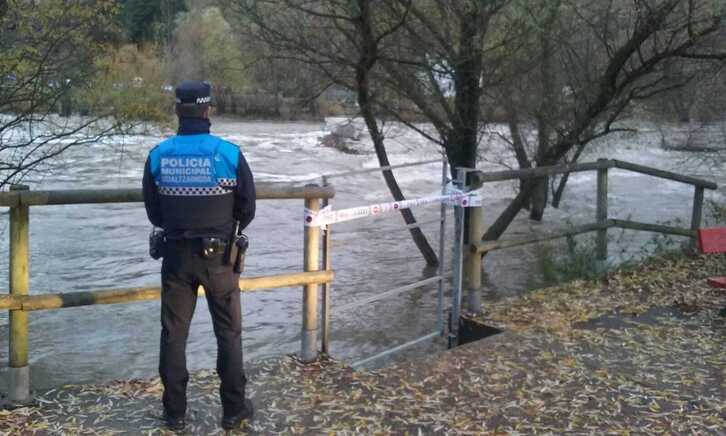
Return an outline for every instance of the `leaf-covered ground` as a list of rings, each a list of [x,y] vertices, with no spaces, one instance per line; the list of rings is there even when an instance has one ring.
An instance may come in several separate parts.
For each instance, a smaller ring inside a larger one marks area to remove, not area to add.
[[[710,289],[704,279],[722,268],[719,257],[657,259],[631,270],[617,272],[596,283],[575,282],[564,286],[539,290],[522,297],[485,304],[484,322],[507,330],[503,333],[418,362],[408,362],[378,371],[355,371],[332,360],[305,367],[289,356],[249,365],[249,392],[258,409],[253,423],[235,433],[262,434],[397,434],[707,434],[726,435],[726,318],[718,313],[726,303],[726,292]],[[161,386],[158,379],[115,382],[104,386],[66,386],[39,395],[39,406],[0,412],[0,434],[146,434],[165,433],[159,419]],[[215,371],[202,371],[192,374],[187,434],[221,434]]]

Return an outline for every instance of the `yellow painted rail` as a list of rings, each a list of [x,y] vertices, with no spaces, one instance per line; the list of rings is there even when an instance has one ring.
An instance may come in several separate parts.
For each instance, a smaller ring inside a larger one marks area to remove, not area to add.
[[[14,403],[24,403],[30,401],[30,369],[28,363],[28,312],[107,304],[119,304],[160,299],[161,287],[146,287],[29,295],[29,212],[31,206],[115,203],[138,203],[143,201],[142,191],[137,189],[66,190],[32,191],[26,186],[14,185],[9,192],[0,192],[0,206],[10,207],[10,249],[9,294],[0,294],[0,310],[9,310],[9,386],[8,399]],[[302,312],[303,338],[301,342],[301,354],[306,361],[317,360],[318,317],[317,286],[331,283],[335,275],[328,264],[321,269],[319,254],[321,248],[319,229],[304,227],[302,218],[299,225],[304,232],[304,252],[302,258],[303,272],[240,278],[239,285],[241,291],[247,291],[302,286],[304,298]],[[304,207],[318,211],[321,200],[330,200],[335,194],[334,188],[327,184],[323,186],[315,185],[299,186],[279,183],[258,183],[256,187],[258,200],[304,200]],[[327,243],[322,249],[324,258],[329,259]],[[204,296],[204,290],[201,286],[197,293]],[[328,331],[323,331],[323,338],[329,337]],[[324,323],[323,330],[329,326]]]
[[[51,190],[45,191],[13,190],[0,193],[0,206],[12,207],[19,206],[32,206],[111,203],[134,203],[143,201],[142,189],[85,189],[83,190]],[[288,184],[276,183],[256,183],[257,200],[288,199],[329,199],[334,197],[335,191],[332,186],[292,186]]]
[[[161,294],[161,287],[139,287],[133,288],[101,290],[63,293],[53,293],[22,296],[12,295],[0,295],[0,309],[25,311],[24,312],[67,308],[94,305],[120,304],[159,299]],[[334,278],[334,273],[330,271],[294,273],[267,276],[249,277],[240,279],[239,284],[241,291],[249,291],[319,284],[331,282]],[[204,296],[204,289],[200,286],[198,292],[199,296]]]

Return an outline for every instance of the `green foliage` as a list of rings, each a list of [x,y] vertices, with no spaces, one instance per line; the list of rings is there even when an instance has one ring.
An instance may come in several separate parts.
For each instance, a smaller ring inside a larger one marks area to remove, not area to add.
[[[123,0],[121,18],[126,33],[130,41],[138,44],[150,42],[168,42],[174,28],[174,22],[178,14],[187,10],[184,0]]]
[[[148,121],[163,124],[170,121],[173,99],[169,93],[164,92],[165,77],[164,68],[159,56],[153,48],[139,49],[134,45],[125,45],[101,58],[97,62],[99,72],[90,85],[77,97],[93,112],[101,112],[105,110],[112,110],[116,118],[125,122]]]
[[[567,237],[565,246],[548,244],[538,244],[534,250],[537,257],[537,266],[545,286],[568,282],[577,279],[591,280],[599,277],[601,271],[596,254],[596,246],[594,238],[579,241],[574,237]]]
[[[40,2],[18,1],[0,3],[0,187],[20,180],[29,172],[43,170],[49,162],[69,148],[97,142],[116,132],[120,125],[112,118],[113,110],[106,110],[92,117],[74,118],[57,117],[59,109],[64,116],[71,115],[78,102],[73,100],[76,95],[84,92],[97,76],[97,61],[119,38],[120,30],[117,26],[118,3],[113,0],[47,0]]]
[[[683,245],[682,243],[685,238],[666,234],[654,233],[651,237],[640,249],[640,258],[643,259],[651,257],[660,257],[679,256],[684,254]]]
[[[212,84],[214,95],[217,101],[217,109],[223,112],[231,95],[244,89],[248,82],[245,73],[245,61],[237,35],[225,18],[220,9],[215,7],[193,9],[179,17],[173,39],[173,44],[169,59],[172,79],[176,83],[186,79],[207,80]]]
[[[708,226],[722,226],[726,225],[726,204],[709,199],[705,201],[706,209],[706,222]]]
[[[219,8],[211,7],[203,9],[195,9],[180,16],[174,35],[174,45],[171,59],[173,75],[176,80],[185,79],[207,79],[214,84],[240,90],[244,88],[245,82],[242,72],[244,68],[244,60],[240,50],[240,46],[230,25],[226,20]]]
[[[597,258],[597,251],[596,240],[594,236],[583,236],[578,239],[571,236],[566,238],[566,243],[540,244],[535,246],[536,264],[541,277],[542,283],[536,283],[548,286],[564,283],[578,279],[591,280],[597,279],[605,271],[613,268],[616,264],[613,259],[617,259],[617,267],[622,268],[634,267],[641,264],[644,260],[652,258],[682,257],[689,251],[685,249],[688,239],[681,236],[653,233],[634,253],[630,250],[633,242],[625,230],[621,229],[618,233],[612,230],[608,232],[608,242],[611,258],[602,266]],[[681,219],[657,222],[658,224],[676,227],[685,227]],[[619,255],[612,255],[620,249]],[[721,211],[726,213],[726,207]]]
[[[116,3],[110,0],[100,0],[90,2],[50,0],[39,6],[24,2],[11,2],[0,24],[0,76],[2,80],[0,90],[0,112],[27,112],[41,113],[54,110],[58,102],[67,97],[71,89],[84,86],[95,72],[95,61],[117,37],[117,29],[114,24],[118,10]]]
[[[687,249],[690,239],[682,236],[657,233],[652,233],[650,239],[642,246],[637,254],[634,258],[626,261],[632,263],[638,263],[645,259],[655,257],[680,257],[690,250]],[[688,228],[680,218],[676,218],[671,220],[658,221],[657,224],[669,226],[673,227]]]

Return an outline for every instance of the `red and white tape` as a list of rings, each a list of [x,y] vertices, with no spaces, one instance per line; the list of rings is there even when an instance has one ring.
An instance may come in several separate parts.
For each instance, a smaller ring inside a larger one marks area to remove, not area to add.
[[[383,203],[338,210],[333,210],[330,205],[317,212],[305,208],[305,226],[314,227],[322,227],[332,224],[378,215],[385,213],[436,203],[445,202],[450,206],[473,207],[481,206],[482,203],[480,195],[476,192],[465,193],[455,191],[448,195],[429,196],[415,199]]]

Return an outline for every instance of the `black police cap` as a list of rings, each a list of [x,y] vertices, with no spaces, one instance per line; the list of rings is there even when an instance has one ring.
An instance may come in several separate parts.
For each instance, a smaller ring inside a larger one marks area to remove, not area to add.
[[[175,91],[176,101],[179,104],[211,104],[211,85],[205,81],[184,81],[178,85]]]

